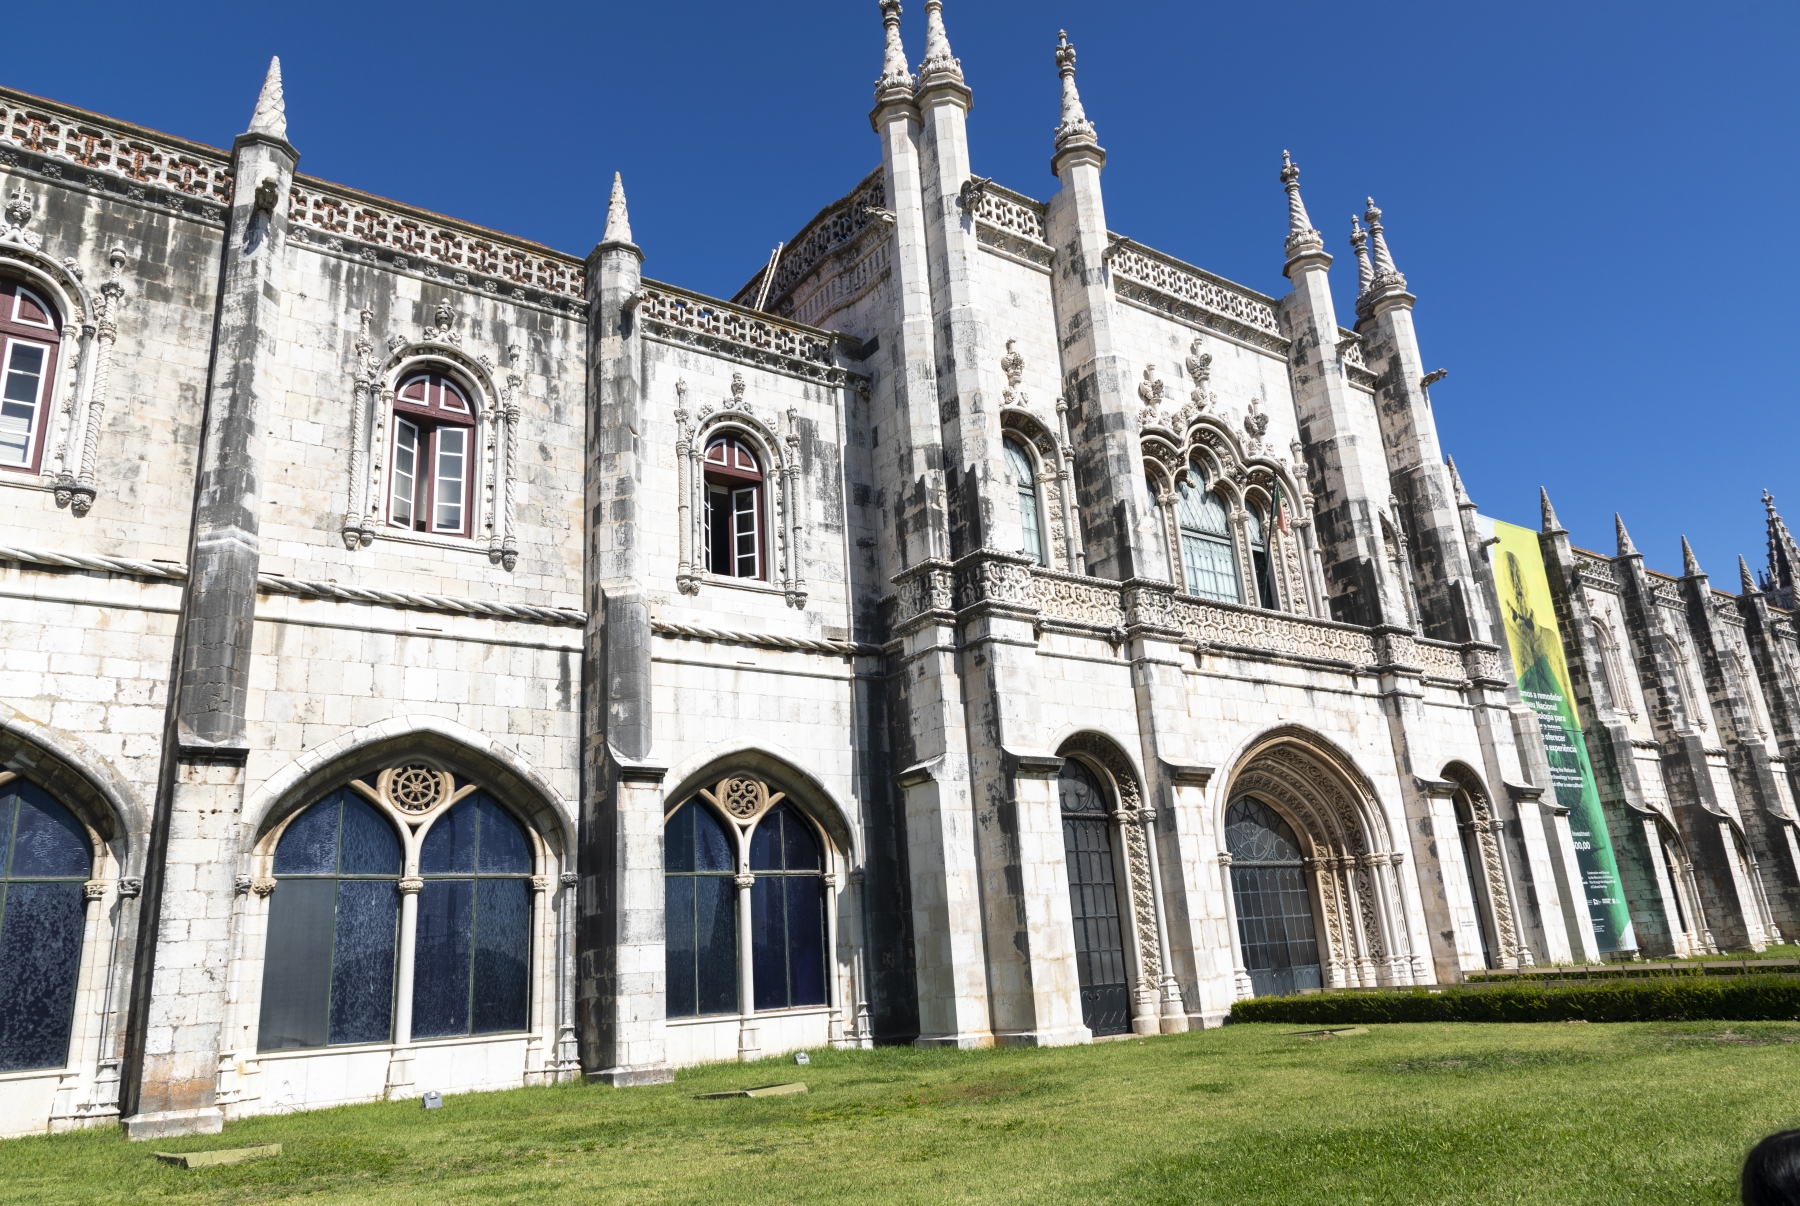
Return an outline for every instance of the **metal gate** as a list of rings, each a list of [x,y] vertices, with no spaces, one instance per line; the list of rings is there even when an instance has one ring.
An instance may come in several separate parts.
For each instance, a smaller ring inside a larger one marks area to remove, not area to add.
[[[1226,817],[1226,841],[1232,857],[1231,880],[1243,961],[1255,995],[1288,995],[1321,987],[1322,981],[1311,896],[1306,880],[1300,845],[1291,827],[1271,807],[1246,797],[1231,804]]]
[[[1073,757],[1066,760],[1059,781],[1065,847],[1083,1021],[1094,1035],[1121,1034],[1129,1030],[1130,996],[1123,945],[1111,819],[1106,812],[1104,791],[1091,771]]]

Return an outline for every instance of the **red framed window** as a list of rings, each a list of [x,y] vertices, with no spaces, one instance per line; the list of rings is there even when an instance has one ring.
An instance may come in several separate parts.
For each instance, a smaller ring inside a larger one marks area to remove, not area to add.
[[[706,497],[704,511],[706,530],[705,543],[708,572],[724,576],[764,579],[765,554],[762,519],[763,476],[758,459],[747,443],[735,437],[724,436],[714,439],[707,447],[704,470]]]
[[[37,473],[40,467],[50,418],[61,323],[54,309],[43,296],[17,281],[0,278],[0,469]]]
[[[427,372],[405,378],[396,392],[392,417],[388,523],[394,528],[445,535],[468,536],[472,519],[471,493],[475,463],[474,415],[465,392],[443,374]]]

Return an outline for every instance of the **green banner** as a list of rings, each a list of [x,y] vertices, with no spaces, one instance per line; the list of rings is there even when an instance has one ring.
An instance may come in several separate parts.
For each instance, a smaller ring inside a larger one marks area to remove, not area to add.
[[[1568,822],[1583,881],[1588,911],[1598,948],[1603,953],[1637,947],[1589,755],[1575,710],[1564,653],[1536,531],[1496,521],[1497,551],[1496,576],[1506,634],[1523,702],[1537,713],[1550,768],[1551,783],[1557,803],[1569,809]]]

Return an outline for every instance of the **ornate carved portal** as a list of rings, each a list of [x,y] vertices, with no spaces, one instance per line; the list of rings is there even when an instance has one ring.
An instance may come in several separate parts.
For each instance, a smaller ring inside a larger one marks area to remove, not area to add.
[[[1473,907],[1484,916],[1478,918],[1485,940],[1493,942],[1490,956],[1498,967],[1512,968],[1529,965],[1533,960],[1519,932],[1500,845],[1503,823],[1495,817],[1491,803],[1477,780],[1453,769],[1448,776],[1456,785],[1455,809],[1474,896]]]
[[[1422,955],[1413,951],[1398,872],[1405,856],[1393,848],[1378,802],[1328,755],[1292,740],[1276,740],[1252,755],[1233,781],[1224,801],[1250,796],[1274,808],[1293,829],[1303,845],[1327,988],[1422,984],[1428,980]],[[1248,992],[1239,933],[1232,934],[1240,992]],[[1230,892],[1230,876],[1225,875],[1225,889]],[[1230,855],[1220,858],[1228,869]]]

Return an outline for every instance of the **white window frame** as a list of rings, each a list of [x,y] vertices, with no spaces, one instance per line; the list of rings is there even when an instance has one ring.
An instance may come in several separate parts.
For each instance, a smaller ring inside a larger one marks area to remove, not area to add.
[[[33,464],[38,444],[42,437],[44,406],[44,384],[48,369],[54,367],[56,346],[8,335],[0,335],[0,407],[24,404],[4,398],[4,392],[13,372],[12,362],[16,349],[21,346],[39,349],[44,358],[36,375],[36,385],[25,432],[23,456],[19,461],[0,461],[0,465],[15,469],[28,469]]]

